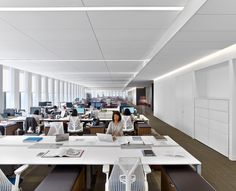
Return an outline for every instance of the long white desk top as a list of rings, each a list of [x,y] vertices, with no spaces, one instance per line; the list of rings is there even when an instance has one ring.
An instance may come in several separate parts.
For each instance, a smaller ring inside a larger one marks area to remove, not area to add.
[[[155,142],[156,145],[152,147],[152,149],[156,155],[151,157],[144,157],[140,148],[124,149],[117,145],[123,143],[123,140],[118,140],[113,143],[102,142],[104,143],[97,144],[96,136],[92,137],[85,137],[87,136],[80,137],[74,136],[70,137],[70,141],[62,142],[64,147],[80,149],[84,150],[83,155],[79,158],[43,158],[37,155],[41,152],[45,152],[50,149],[43,149],[29,148],[29,146],[36,143],[24,143],[23,140],[27,137],[23,136],[6,136],[0,139],[0,153],[2,153],[0,159],[0,164],[26,164],[35,165],[58,164],[70,164],[93,165],[113,164],[120,157],[140,157],[143,164],[160,165],[182,165],[186,164],[197,165],[201,165],[201,163],[183,148],[177,145],[171,138],[167,137],[167,145],[163,146],[157,142]],[[38,143],[55,143],[55,137],[46,136]],[[152,137],[147,137],[142,137],[143,141],[151,142],[156,140]],[[80,144],[77,142],[83,142],[87,144]],[[125,139],[128,137],[122,138],[120,139]]]

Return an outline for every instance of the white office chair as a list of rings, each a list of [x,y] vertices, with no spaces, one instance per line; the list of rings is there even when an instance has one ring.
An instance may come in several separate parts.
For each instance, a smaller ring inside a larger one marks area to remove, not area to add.
[[[68,130],[66,130],[70,133],[82,133],[83,131],[83,123],[81,123],[79,117],[77,116],[70,116],[68,126]]]
[[[124,123],[124,127],[123,132],[130,132],[134,131],[134,123],[132,121],[131,116],[127,116],[123,115],[122,118]]]
[[[16,175],[15,179],[15,183],[13,184],[12,184],[2,171],[0,168],[0,191],[20,191],[19,185],[20,177],[23,171],[25,171],[28,167],[28,165],[24,165],[20,167],[14,171],[15,175]]]
[[[106,176],[105,191],[148,191],[148,186],[147,177],[146,175],[152,171],[148,165],[142,165],[141,162],[140,158],[134,157],[121,157],[114,166],[111,173],[110,178],[109,175],[109,165],[104,165],[103,168],[103,172],[106,173]]]
[[[64,131],[63,122],[50,122],[50,126],[47,136],[54,136],[58,134],[64,134]]]

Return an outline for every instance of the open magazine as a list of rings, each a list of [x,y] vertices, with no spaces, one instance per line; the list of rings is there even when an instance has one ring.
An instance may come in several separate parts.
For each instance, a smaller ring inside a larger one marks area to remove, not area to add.
[[[67,157],[76,158],[81,157],[84,151],[85,150],[81,150],[70,148],[62,148],[58,149],[48,150],[42,157],[48,158],[59,157]]]

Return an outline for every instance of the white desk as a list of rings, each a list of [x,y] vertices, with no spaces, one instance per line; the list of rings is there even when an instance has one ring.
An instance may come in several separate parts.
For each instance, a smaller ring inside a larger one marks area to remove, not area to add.
[[[152,136],[142,137],[143,141],[149,143],[153,143],[152,149],[156,155],[155,157],[144,157],[142,153],[142,149],[138,148],[134,149],[124,149],[120,147],[121,144],[127,142],[128,137],[123,137],[112,143],[104,142],[99,142],[96,136],[71,136],[69,141],[61,142],[59,143],[63,143],[63,147],[68,147],[72,148],[83,149],[84,151],[83,155],[79,158],[44,158],[37,156],[40,152],[45,152],[50,149],[41,149],[29,148],[29,146],[36,143],[24,143],[23,141],[27,136],[6,136],[0,139],[0,153],[3,153],[0,158],[0,164],[27,164],[31,165],[64,164],[73,165],[71,164],[84,165],[94,165],[113,164],[120,157],[140,157],[143,164],[156,165],[191,165],[195,166],[198,173],[201,173],[201,162],[199,161],[184,149],[178,145],[175,141],[168,137],[167,138],[166,144],[163,145],[163,140],[155,140]],[[55,143],[55,136],[46,136],[38,143]]]

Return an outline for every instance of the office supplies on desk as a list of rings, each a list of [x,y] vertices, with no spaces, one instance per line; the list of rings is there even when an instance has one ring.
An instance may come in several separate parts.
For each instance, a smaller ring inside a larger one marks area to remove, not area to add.
[[[85,150],[81,150],[70,148],[60,148],[62,149],[54,150],[49,150],[41,157],[46,158],[61,157],[67,157],[76,158],[81,157],[84,151]]]
[[[142,150],[143,156],[156,156],[154,152],[151,150]]]
[[[96,133],[97,136],[99,141],[112,142],[113,142],[113,138],[112,135],[108,134],[98,133]]]
[[[22,141],[25,142],[38,142],[42,140],[44,138],[42,137],[27,137],[27,138]]]

